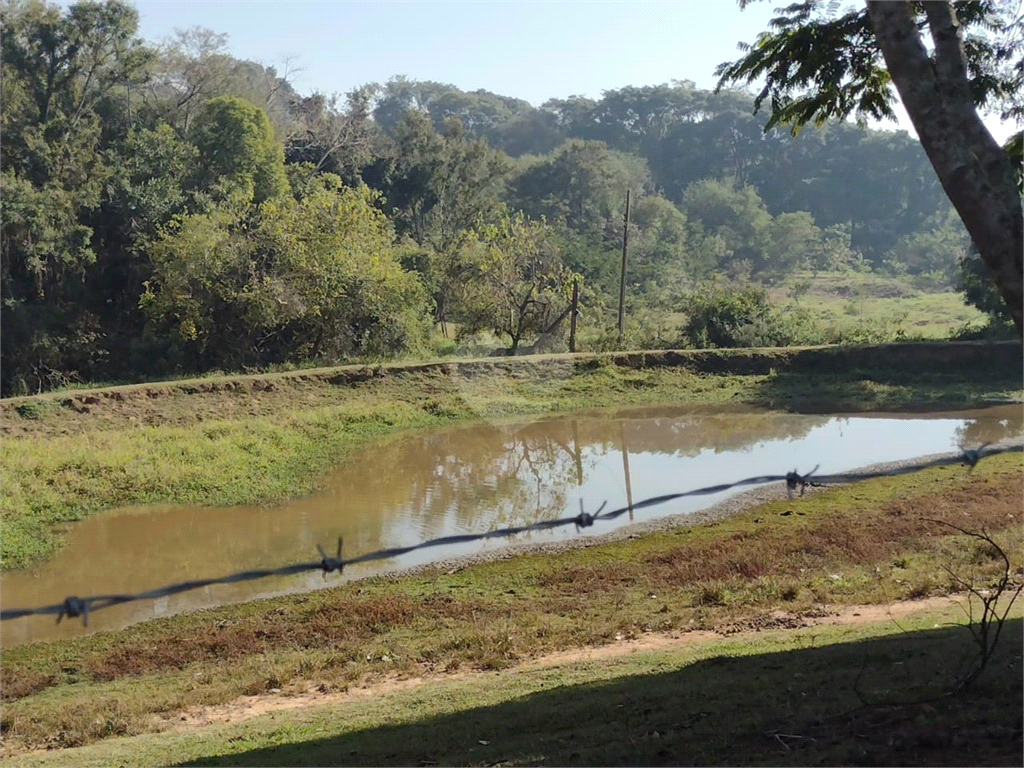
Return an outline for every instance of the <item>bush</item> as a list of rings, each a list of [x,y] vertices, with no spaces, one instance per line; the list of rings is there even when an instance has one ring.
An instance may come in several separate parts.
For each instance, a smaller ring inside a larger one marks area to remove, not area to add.
[[[738,288],[713,285],[691,293],[685,300],[684,310],[689,315],[680,343],[697,348],[720,347],[757,347],[840,344],[884,343],[908,338],[904,324],[907,314],[900,313],[881,318],[866,318],[851,328],[839,328],[822,325],[814,320],[809,311],[790,306],[783,311],[772,306],[765,290],[757,285]]]
[[[795,333],[772,308],[767,292],[758,286],[748,286],[741,288],[724,288],[716,285],[689,293],[680,309],[687,314],[689,319],[683,327],[682,342],[694,348],[760,346],[783,346],[794,343]]]
[[[950,332],[949,339],[956,341],[974,341],[983,340],[987,341],[1000,340],[1009,341],[1017,338],[1016,330],[1013,324],[1002,319],[990,317],[987,323],[981,326],[968,322]]]

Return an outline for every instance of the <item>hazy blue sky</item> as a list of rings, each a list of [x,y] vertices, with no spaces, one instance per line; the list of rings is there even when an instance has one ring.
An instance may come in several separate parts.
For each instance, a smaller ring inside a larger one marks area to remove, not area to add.
[[[298,91],[342,92],[371,81],[383,82],[395,75],[451,83],[465,90],[484,89],[540,104],[550,98],[576,94],[599,98],[602,91],[629,85],[653,85],[686,78],[705,88],[713,87],[715,65],[738,56],[737,42],[751,42],[765,27],[777,2],[752,3],[742,12],[734,0],[676,0],[672,2],[531,2],[519,0],[497,2],[310,0],[134,0],[141,17],[140,35],[155,42],[170,36],[176,28],[202,26],[228,35],[231,54],[281,68],[286,56],[300,69],[289,78]],[[989,123],[1001,141],[1010,131]]]

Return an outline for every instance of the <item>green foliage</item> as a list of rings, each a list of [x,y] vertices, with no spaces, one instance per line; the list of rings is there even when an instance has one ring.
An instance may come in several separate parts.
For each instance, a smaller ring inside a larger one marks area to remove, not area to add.
[[[1009,138],[1004,146],[1004,149],[1009,157],[1017,179],[1018,188],[1024,195],[1024,131],[1018,131]]]
[[[774,273],[787,273],[804,267],[821,238],[821,233],[810,214],[804,211],[783,213],[774,218],[769,228],[769,242],[764,255],[766,263]]]
[[[45,404],[38,402],[27,402],[18,406],[16,410],[21,417],[30,420],[37,420],[43,417],[46,411]]]
[[[253,202],[258,204],[288,192],[288,181],[284,166],[284,147],[276,138],[265,110],[239,98],[226,96],[212,99],[205,104],[188,135],[200,154],[200,184],[208,186],[222,179],[228,180],[234,185],[248,190]]]
[[[957,218],[947,215],[935,228],[903,236],[892,250],[887,253],[886,264],[895,273],[926,274],[930,273],[942,275],[948,285],[956,278],[957,266],[966,256],[971,244],[969,236]]]
[[[592,229],[602,230],[609,224],[620,221],[624,210],[626,190],[633,190],[636,197],[650,187],[650,173],[644,161],[639,158],[610,150],[603,142],[573,140],[562,146],[549,157],[533,164],[521,173],[512,183],[511,198],[514,206],[535,218],[544,217],[550,220],[561,220],[577,231]]]
[[[842,271],[851,267],[855,260],[855,256],[851,249],[851,235],[849,226],[839,225],[833,225],[822,230],[820,239],[809,255],[810,266],[816,275],[818,271],[829,272]]]
[[[427,115],[412,111],[397,125],[395,141],[388,154],[376,160],[367,173],[368,181],[383,193],[400,237],[409,237],[422,246],[445,252],[457,244],[462,232],[495,215],[499,211],[505,180],[512,169],[508,160],[488,147],[485,141],[471,139],[457,119],[450,120],[439,135]]]
[[[723,288],[715,283],[686,295],[680,308],[689,317],[683,328],[683,337],[688,346],[700,348],[755,346],[781,346],[792,341],[781,328],[765,289],[752,286],[737,288]]]
[[[766,265],[765,252],[770,242],[770,228],[773,220],[756,191],[751,185],[739,186],[727,180],[706,179],[689,186],[683,196],[683,206],[695,228],[696,239],[703,244],[707,260],[717,268],[725,268],[729,262],[748,261],[754,268],[763,269]]]
[[[396,257],[386,219],[374,207],[375,197],[367,190],[344,189],[336,177],[326,176],[316,178],[299,202],[288,196],[266,201],[257,211],[237,199],[210,212],[180,217],[149,249],[156,271],[142,301],[154,333],[171,332],[181,364],[199,367],[261,365],[308,359],[337,359],[353,355],[386,355],[418,347],[425,335],[426,296],[417,277],[403,270]]]
[[[987,267],[973,246],[960,254],[957,260],[957,270],[955,276],[956,288],[964,294],[964,303],[974,307],[989,315],[991,325],[1009,325],[1011,321],[1007,305],[993,283]]]
[[[154,50],[144,95],[135,106],[140,120],[151,127],[160,123],[171,125],[180,136],[187,136],[196,117],[208,100],[225,96],[235,97],[261,106],[267,111],[277,134],[283,136],[289,133],[292,121],[287,105],[299,97],[285,77],[281,77],[272,67],[265,67],[255,62],[236,59],[227,53],[228,36],[206,28],[195,27],[186,29],[175,29],[173,34]]]
[[[828,323],[816,318],[809,309],[774,304],[765,289],[754,285],[734,286],[712,282],[687,293],[676,304],[687,317],[681,328],[681,345],[697,348],[795,346],[829,344],[871,344],[897,341],[908,337],[904,325],[908,316],[907,312],[868,317],[841,324]],[[859,314],[859,305],[851,300],[850,305]],[[802,287],[809,287],[805,280]]]
[[[892,107],[896,97],[874,36],[871,21],[865,7],[837,12],[838,3],[824,4],[815,0],[803,0],[778,9],[769,24],[770,29],[758,35],[754,43],[740,46],[745,55],[736,61],[720,64],[716,69],[719,90],[726,84],[764,82],[754,102],[755,112],[768,98],[771,113],[766,126],[790,125],[795,135],[806,124],[857,117],[858,121],[896,119]],[[960,0],[956,9],[968,62],[968,75],[974,101],[981,107],[1002,108],[1005,118],[1020,111],[1019,96],[1024,69],[1019,39],[1021,22],[1009,5],[980,0]]]
[[[636,230],[630,233],[630,244],[628,278],[630,283],[646,294],[656,292],[656,286],[676,282],[699,271],[688,248],[687,216],[673,204],[658,194],[640,199],[631,211],[631,226]]]
[[[514,354],[526,336],[540,336],[544,342],[558,336],[571,308],[572,280],[580,278],[563,265],[554,250],[546,227],[519,215],[504,218],[499,224],[486,227],[470,236],[464,246],[466,262],[472,266],[473,273],[463,285],[458,302],[461,335],[472,335],[484,329],[510,339],[509,353]]]
[[[796,269],[903,272],[938,285],[962,245],[940,188],[917,141],[905,135],[864,131],[846,123],[810,127],[796,138],[753,117],[754,97],[739,90],[702,91],[689,81],[608,90],[598,99],[553,99],[537,108],[513,97],[400,78],[338,94],[297,94],[284,73],[229,55],[226,36],[203,28],[181,30],[157,47],[137,39],[138,13],[122,0],[51,5],[31,0],[0,4],[0,117],[3,205],[0,209],[0,356],[0,393],[28,393],[88,380],[134,380],[215,367],[307,365],[314,358],[397,354],[421,346],[429,321],[489,329],[511,340],[543,334],[564,312],[569,274],[583,277],[583,334],[599,335],[618,296],[625,191],[632,190],[626,301],[632,314],[626,344],[673,343],[671,325],[641,317],[716,273],[772,286]],[[992,31],[995,48],[969,47],[973,77],[991,87],[992,105],[1018,109],[1020,96],[1004,85],[1017,76],[1001,28]],[[809,10],[824,37],[796,33],[765,57],[800,49],[817,55],[842,28]],[[834,71],[856,72],[848,62],[878,58],[869,51],[845,51]],[[978,3],[966,2],[971,36],[990,15]],[[989,70],[979,57],[986,49],[996,56]],[[819,338],[801,325],[790,336]]]
[[[779,9],[770,23],[771,31],[761,33],[753,44],[740,48],[747,54],[738,61],[719,65],[716,69],[720,88],[727,83],[742,82],[748,84],[763,78],[765,85],[755,99],[753,108],[758,109],[766,98],[770,99],[771,113],[766,128],[789,123],[797,135],[803,125],[813,122],[819,125],[830,119],[844,119],[853,113],[859,120],[893,118],[893,95],[888,74],[880,63],[881,55],[873,44],[873,31],[865,9],[856,9],[831,20],[815,0],[805,0]]]
[[[3,205],[0,209],[0,274],[3,285],[0,387],[4,392],[37,390],[59,385],[90,371],[105,357],[99,318],[87,301],[88,289],[83,278],[95,269],[97,258],[93,220],[113,171],[104,152],[104,128],[98,110],[106,110],[106,100],[144,74],[147,53],[135,38],[137,12],[125,3],[76,3],[65,12],[38,2],[11,2],[0,7],[0,22],[5,30],[0,40],[0,117]]]
[[[905,30],[888,46],[887,57],[897,75],[913,119],[929,151],[933,165],[948,189],[953,174],[961,174],[963,160],[942,150],[944,142],[973,145],[958,150],[982,156],[990,139],[980,126],[978,112],[1000,111],[1004,119],[1024,116],[1021,93],[1024,82],[1024,18],[1008,4],[979,0],[961,0],[926,6],[906,1],[888,9],[906,22]],[[867,119],[895,118],[893,81],[884,61],[873,25],[889,23],[880,7],[845,10],[837,16],[838,4],[806,0],[781,8],[753,44],[741,46],[745,56],[717,67],[718,89],[727,84],[761,81],[765,84],[753,103],[755,112],[770,97],[770,114],[765,128],[789,123],[795,136],[804,125],[853,116],[862,124]],[[1020,265],[1005,253],[1021,250],[1019,215],[1012,224],[991,224],[971,214],[969,199],[949,193],[990,263],[1009,257],[1008,267],[1018,279],[999,277],[1004,295],[1018,299],[1012,315],[1020,325],[1019,292],[1012,283],[1020,281]],[[974,169],[987,179],[969,197],[991,197],[972,201],[977,207],[998,206],[1017,211],[1020,200],[1004,186],[1012,165],[988,159]],[[907,92],[921,67],[935,68],[930,92],[958,93],[959,107],[943,106],[934,110],[923,106],[932,96],[910,99]],[[1004,148],[1011,161],[1016,161],[1018,189],[1024,189],[1020,181],[1021,140],[1012,137]],[[927,51],[918,31],[930,31],[933,47]],[[890,257],[889,264],[898,271],[911,268]],[[891,248],[893,237],[883,237]],[[1009,243],[998,244],[1008,235]]]

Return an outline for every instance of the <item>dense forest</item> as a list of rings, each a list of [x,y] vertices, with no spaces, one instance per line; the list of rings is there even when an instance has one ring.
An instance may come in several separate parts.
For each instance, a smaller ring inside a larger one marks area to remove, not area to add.
[[[137,38],[137,11],[124,2],[80,3],[62,9],[34,1],[15,0],[2,6],[2,319],[2,395],[30,393],[77,381],[131,381],[192,373],[435,353],[436,337],[491,332],[511,350],[538,337],[563,344],[573,282],[580,282],[583,322],[603,330],[613,328],[627,189],[631,192],[628,291],[631,313],[651,306],[680,313],[722,299],[725,283],[756,287],[725,296],[735,306],[763,301],[756,286],[778,284],[797,271],[873,271],[953,285],[969,242],[917,141],[902,132],[871,131],[849,123],[766,131],[746,91],[703,91],[689,81],[608,91],[598,100],[572,96],[535,106],[511,97],[398,77],[338,95],[301,94],[275,69],[231,57],[223,34],[192,28],[156,47]],[[734,344],[693,327],[673,344]],[[787,342],[769,327],[748,337],[750,342]]]

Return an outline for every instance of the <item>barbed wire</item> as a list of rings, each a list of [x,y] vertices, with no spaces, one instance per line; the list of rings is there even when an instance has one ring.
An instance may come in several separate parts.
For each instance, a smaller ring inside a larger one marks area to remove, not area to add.
[[[342,553],[342,541],[339,537],[336,555],[332,557],[318,544],[321,560],[275,568],[241,571],[227,576],[182,582],[134,594],[121,594],[86,597],[69,596],[60,604],[31,608],[0,610],[0,622],[32,615],[56,615],[58,624],[64,617],[81,618],[87,627],[89,614],[116,605],[164,597],[216,585],[252,581],[274,576],[285,576],[320,570],[324,576],[336,571],[340,574],[346,566],[394,558],[419,549],[511,537],[523,533],[547,530],[572,525],[579,531],[601,521],[613,520],[630,511],[664,504],[681,498],[715,494],[738,487],[785,482],[789,498],[798,488],[802,497],[806,488],[857,482],[869,479],[904,475],[938,467],[965,464],[972,470],[985,457],[1012,452],[1024,452],[1024,444],[993,446],[986,444],[978,448],[921,462],[883,469],[816,476],[818,466],[805,474],[792,471],[784,475],[764,475],[650,498],[605,512],[606,501],[592,514],[581,510],[579,514],[520,526],[513,526],[482,533],[457,534],[433,539],[409,546],[387,548],[344,560]]]

